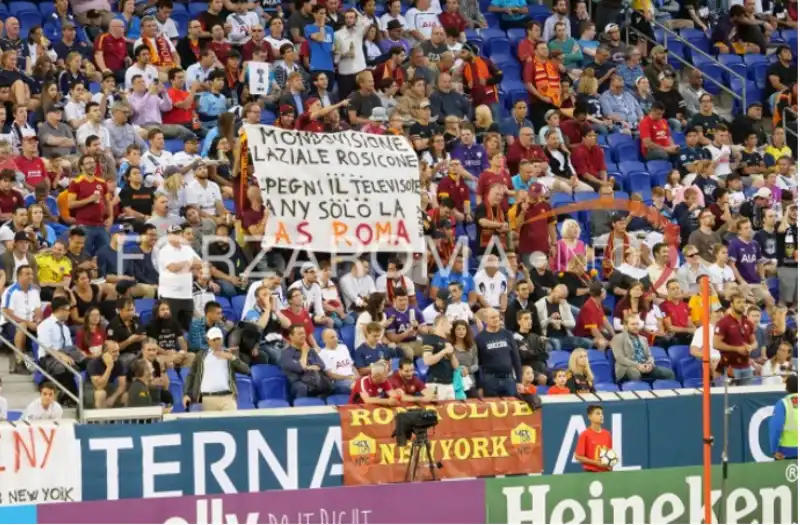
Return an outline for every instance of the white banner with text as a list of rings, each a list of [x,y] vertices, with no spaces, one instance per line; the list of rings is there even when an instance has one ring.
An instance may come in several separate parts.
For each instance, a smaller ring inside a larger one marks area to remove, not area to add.
[[[404,136],[375,135],[352,131],[333,133],[316,133],[282,129],[270,126],[246,126],[247,141],[255,176],[260,186],[268,212],[263,247],[269,248],[303,249],[316,252],[349,253],[382,251],[399,252],[421,252],[424,247],[420,206],[419,159]]]
[[[0,505],[42,504],[47,503],[81,501],[81,456],[80,447],[75,435],[74,424],[64,423],[0,424]]]

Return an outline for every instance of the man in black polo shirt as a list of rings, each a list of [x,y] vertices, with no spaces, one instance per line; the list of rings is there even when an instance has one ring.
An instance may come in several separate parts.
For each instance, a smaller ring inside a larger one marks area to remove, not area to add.
[[[447,338],[450,332],[451,324],[447,316],[441,315],[434,320],[434,329],[432,334],[424,335],[422,341],[424,362],[429,368],[426,379],[427,386],[433,392],[435,399],[442,401],[456,399],[453,384],[453,372],[459,365],[453,346],[448,342]]]
[[[142,346],[142,342],[146,339],[145,331],[135,314],[135,308],[134,299],[125,297],[120,299],[117,306],[118,314],[109,324],[107,328],[107,340],[118,342],[120,354],[119,361],[126,367],[135,359],[141,350]]]
[[[515,397],[520,392],[522,375],[520,358],[517,345],[512,334],[501,326],[499,311],[490,308],[486,316],[486,329],[475,338],[478,351],[478,360],[481,377],[480,386],[485,397]]]
[[[84,404],[87,408],[112,408],[124,404],[127,390],[127,379],[125,375],[125,368],[120,361],[120,345],[111,340],[107,340],[103,345],[103,349],[101,355],[90,360],[86,370],[89,380],[86,385]]]
[[[785,90],[792,83],[797,81],[798,75],[798,67],[794,65],[792,49],[789,46],[783,45],[778,48],[776,55],[778,60],[769,67],[766,74],[767,78],[764,96],[768,99],[773,93]]]

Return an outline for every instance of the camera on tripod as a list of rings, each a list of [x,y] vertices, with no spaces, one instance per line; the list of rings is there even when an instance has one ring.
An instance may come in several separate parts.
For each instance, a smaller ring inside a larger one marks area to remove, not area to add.
[[[427,458],[427,466],[430,472],[431,480],[436,480],[435,468],[442,468],[441,462],[434,462],[431,444],[428,435],[428,430],[438,424],[438,416],[436,412],[422,409],[413,409],[408,411],[395,414],[395,429],[392,435],[396,440],[398,446],[405,446],[413,436],[405,480],[407,482],[415,481],[420,458],[421,450],[424,447]]]
[[[392,435],[396,438],[397,446],[405,446],[413,434],[416,441],[427,440],[427,430],[438,424],[438,418],[436,412],[419,409],[413,409],[406,412],[397,413],[395,417],[396,427]]]

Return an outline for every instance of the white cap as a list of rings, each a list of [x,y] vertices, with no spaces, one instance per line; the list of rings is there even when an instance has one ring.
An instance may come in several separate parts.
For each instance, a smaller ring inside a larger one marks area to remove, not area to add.
[[[206,336],[208,340],[222,339],[223,337],[223,333],[221,329],[217,327],[212,327],[212,328],[208,330]]]
[[[763,187],[762,187],[754,194],[754,198],[762,198],[771,199],[772,197],[772,192],[769,188]]]

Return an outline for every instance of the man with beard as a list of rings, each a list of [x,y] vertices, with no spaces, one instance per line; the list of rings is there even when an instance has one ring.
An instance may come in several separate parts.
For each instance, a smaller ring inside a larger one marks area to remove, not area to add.
[[[659,86],[659,75],[663,72],[667,72],[673,75],[673,77],[677,78],[676,70],[668,63],[667,56],[667,51],[665,47],[661,45],[655,45],[650,52],[651,63],[645,70],[645,74],[650,82],[651,86]],[[676,89],[674,85],[672,89]]]
[[[754,374],[750,364],[750,354],[757,346],[755,335],[755,328],[745,314],[747,305],[744,296],[736,294],[732,297],[731,308],[728,313],[715,325],[713,347],[722,353],[722,366],[732,369],[734,379],[741,385],[747,385]]]
[[[244,274],[248,264],[241,247],[231,237],[231,228],[226,224],[218,224],[216,230],[216,241],[207,245],[207,254],[211,267],[211,275],[220,287],[222,297],[231,298],[244,293],[246,289],[246,283],[240,276]]]
[[[146,334],[149,339],[144,345],[143,350],[147,350],[147,346],[150,340],[155,343],[157,353],[164,357],[165,363],[173,365],[178,372],[182,366],[190,366],[194,359],[194,354],[188,352],[188,344],[183,334],[182,328],[172,316],[168,301],[159,300],[153,308],[153,317],[146,329]]]
[[[370,26],[368,19],[361,17],[357,10],[353,8],[344,13],[344,27],[334,32],[334,49],[338,64],[337,82],[339,95],[343,100],[356,89],[356,75],[365,70],[367,66],[364,51],[363,39]]]
[[[675,376],[672,370],[666,367],[656,366],[646,338],[639,333],[641,320],[637,314],[631,314],[625,320],[625,330],[612,338],[611,345],[615,360],[615,376],[617,381],[666,380],[673,380]]]

